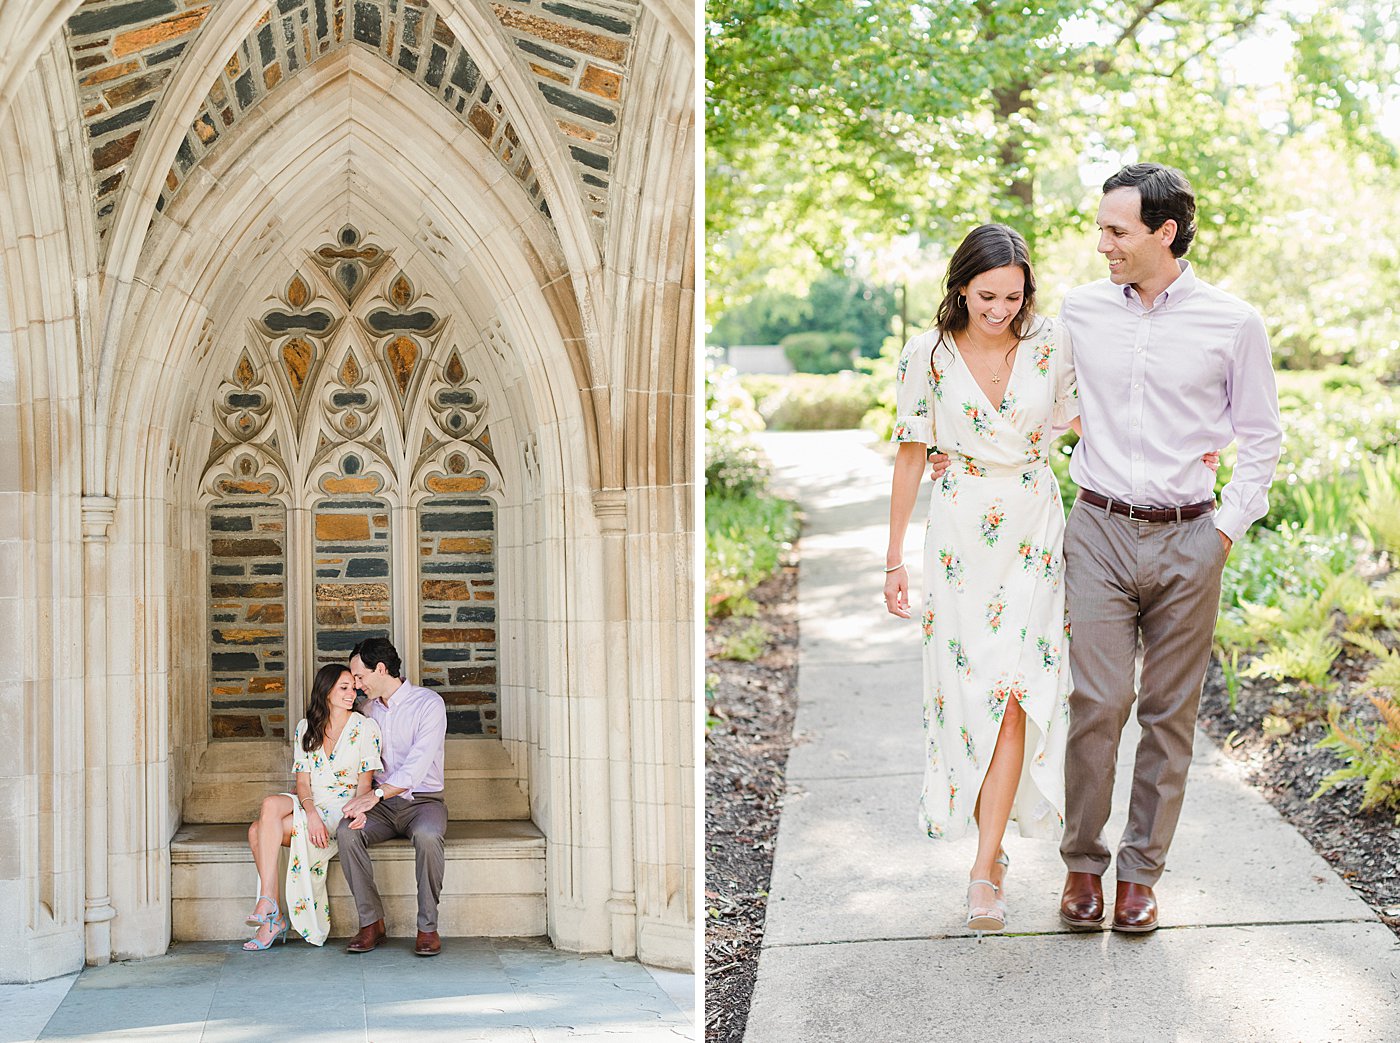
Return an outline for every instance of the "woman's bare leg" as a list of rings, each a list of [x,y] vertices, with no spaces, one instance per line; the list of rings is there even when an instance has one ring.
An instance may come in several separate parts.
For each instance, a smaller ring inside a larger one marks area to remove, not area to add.
[[[1009,700],[999,731],[996,746],[978,798],[976,813],[979,831],[978,850],[971,872],[971,879],[990,880],[1001,886],[1004,868],[994,862],[1000,851],[1020,777],[1024,758],[1026,715],[1014,697]]]
[[[259,877],[259,895],[264,897],[260,899],[254,911],[259,914],[271,914],[277,911],[279,847],[289,845],[293,821],[293,799],[285,794],[275,794],[264,799],[259,817],[249,828],[249,842]],[[266,942],[274,932],[268,923],[258,930],[257,939]]]

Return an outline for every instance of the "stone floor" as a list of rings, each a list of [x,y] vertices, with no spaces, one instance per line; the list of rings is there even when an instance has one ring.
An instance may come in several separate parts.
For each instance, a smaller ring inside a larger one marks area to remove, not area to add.
[[[428,1043],[439,1040],[487,1040],[514,1043],[599,1039],[658,1043],[696,1038],[694,977],[606,957],[563,953],[538,940],[445,939],[442,955],[430,960],[413,956],[410,939],[392,939],[374,953],[352,957],[335,943],[317,949],[297,940],[264,953],[243,953],[235,942],[176,943],[164,957],[120,963],[37,984],[0,986],[0,1042],[130,1040],[170,1043],[267,1043],[286,1040],[332,1043]]]

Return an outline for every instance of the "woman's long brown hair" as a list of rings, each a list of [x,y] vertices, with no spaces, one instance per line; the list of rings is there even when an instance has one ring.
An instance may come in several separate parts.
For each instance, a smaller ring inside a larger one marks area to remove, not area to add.
[[[936,326],[941,336],[967,329],[969,316],[964,294],[972,279],[985,272],[1002,267],[1019,266],[1024,274],[1024,294],[1020,308],[1009,324],[1010,331],[1018,342],[1027,335],[1033,322],[1036,283],[1026,242],[1018,232],[1003,224],[984,224],[972,230],[956,249],[949,263],[945,281],[946,293],[937,310]]]
[[[324,745],[330,718],[328,697],[342,675],[350,671],[344,664],[326,664],[320,668],[314,678],[306,710],[307,727],[302,739],[303,751],[310,753]]]

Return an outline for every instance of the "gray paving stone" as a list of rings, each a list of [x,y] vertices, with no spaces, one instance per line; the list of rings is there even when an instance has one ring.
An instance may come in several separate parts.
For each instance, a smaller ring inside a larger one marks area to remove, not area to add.
[[[0,986],[0,1042],[19,1043],[53,1039],[79,1043],[111,1039],[213,1043],[283,1043],[292,1038],[313,1043],[428,1043],[467,1040],[532,1043],[544,1032],[550,1039],[605,1034],[617,1043],[695,1037],[695,1010],[672,997],[694,996],[694,976],[652,971],[634,962],[559,952],[535,940],[445,939],[443,954],[430,960],[415,957],[408,948],[389,945],[362,956],[347,955],[341,946],[280,945],[268,953],[245,954],[231,942],[178,944],[163,958],[86,969],[81,975],[36,986]]]
[[[79,976],[72,974],[32,984],[0,986],[0,1043],[29,1043],[36,1039]]]

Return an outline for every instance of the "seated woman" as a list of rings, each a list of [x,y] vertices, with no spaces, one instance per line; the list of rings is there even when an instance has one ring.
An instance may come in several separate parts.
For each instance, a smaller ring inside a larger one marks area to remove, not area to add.
[[[285,890],[292,925],[311,944],[322,945],[329,933],[329,910],[325,884],[326,866],[337,851],[336,832],[345,802],[370,790],[374,771],[381,767],[381,734],[375,722],[352,710],[356,694],[348,668],[339,664],[324,665],[315,676],[305,718],[298,724],[293,741],[297,793],[271,795],[263,801],[260,817],[249,827],[249,843],[259,875],[258,902],[246,921],[260,929],[242,948],[249,951],[266,951],[279,936],[285,941],[288,924],[277,902],[276,872],[279,846],[290,848]]]

